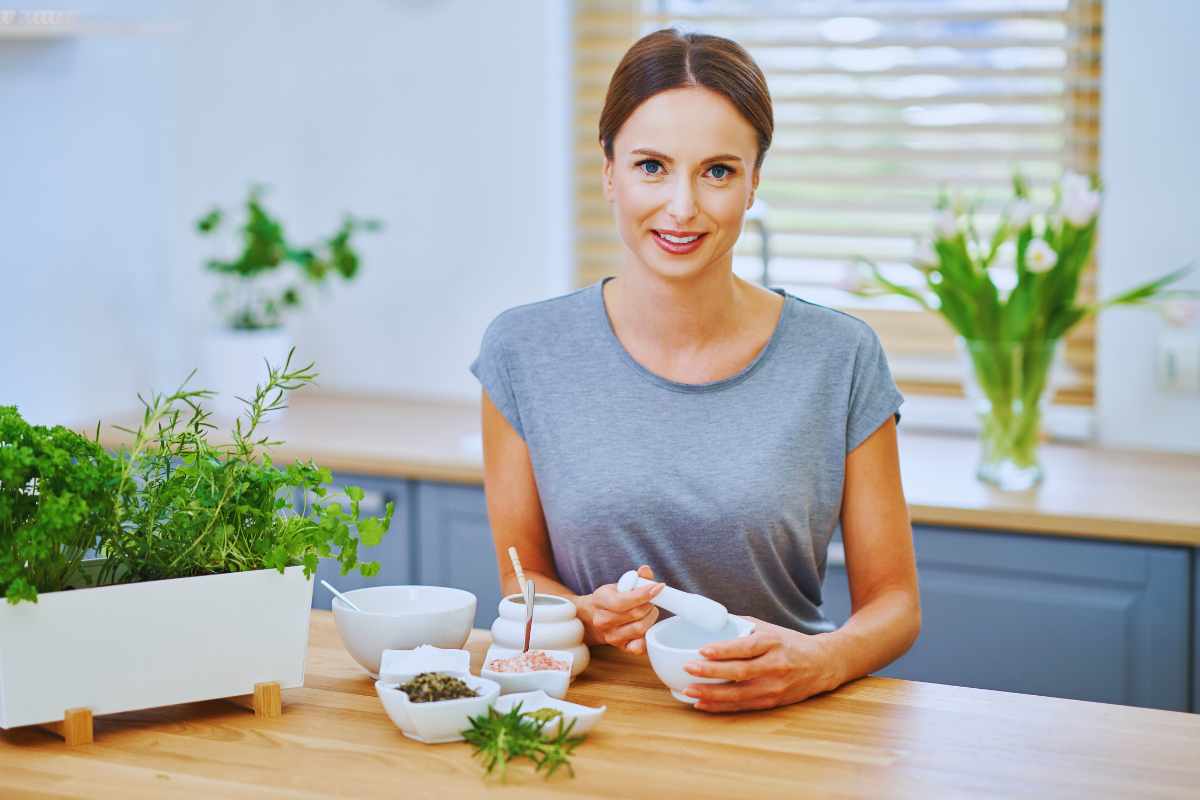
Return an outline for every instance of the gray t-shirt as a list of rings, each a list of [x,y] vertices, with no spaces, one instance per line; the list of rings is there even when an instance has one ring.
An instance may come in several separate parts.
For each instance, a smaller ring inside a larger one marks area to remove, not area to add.
[[[733,376],[709,383],[687,384],[664,379],[636,362],[616,337],[604,303],[601,281],[571,293],[503,311],[486,330],[479,355],[470,367],[494,404],[527,443],[559,577],[571,590],[584,595],[644,562],[668,585],[714,598],[732,611],[812,634],[834,629],[820,609],[828,543],[839,529],[846,455],[896,413],[903,400],[893,381],[877,336],[864,321],[772,288],[785,298],[784,310],[768,343],[749,365]]]

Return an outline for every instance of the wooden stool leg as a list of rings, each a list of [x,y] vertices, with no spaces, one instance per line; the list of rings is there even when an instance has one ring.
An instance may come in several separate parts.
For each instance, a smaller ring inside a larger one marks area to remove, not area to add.
[[[47,723],[43,727],[63,738],[68,746],[93,743],[93,716],[91,710],[87,708],[73,708],[66,711],[62,722]]]
[[[281,688],[279,682],[264,682],[255,685],[254,696],[254,709],[256,718],[279,718],[282,713],[282,707]]]

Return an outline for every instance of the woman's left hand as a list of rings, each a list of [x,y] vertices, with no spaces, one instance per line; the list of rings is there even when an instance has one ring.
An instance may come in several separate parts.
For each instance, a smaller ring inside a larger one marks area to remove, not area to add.
[[[699,651],[703,659],[686,663],[684,670],[693,676],[728,679],[732,683],[718,684],[691,684],[683,693],[700,699],[695,708],[703,711],[720,712],[771,708],[798,702],[816,694],[834,689],[839,685],[838,667],[827,645],[819,637],[784,628],[749,617],[743,617],[755,624],[754,632],[744,637],[706,645]]]

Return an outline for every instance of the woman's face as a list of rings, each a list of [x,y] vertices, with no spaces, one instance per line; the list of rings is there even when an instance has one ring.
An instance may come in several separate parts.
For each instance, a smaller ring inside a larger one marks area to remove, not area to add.
[[[742,229],[743,216],[752,203],[759,176],[753,172],[757,148],[756,130],[724,96],[702,87],[689,87],[662,92],[643,102],[623,124],[613,141],[613,160],[604,162],[605,197],[613,207],[619,233],[636,264],[665,278],[689,277],[711,269],[732,269],[732,250]],[[664,235],[700,236],[691,243],[672,243]]]

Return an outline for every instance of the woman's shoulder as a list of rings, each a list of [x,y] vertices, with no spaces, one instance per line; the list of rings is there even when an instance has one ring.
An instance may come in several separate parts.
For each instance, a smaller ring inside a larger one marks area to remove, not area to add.
[[[511,307],[500,312],[488,325],[484,334],[485,342],[490,340],[511,344],[528,344],[546,340],[547,336],[558,336],[577,327],[579,317],[587,312],[589,293],[595,289],[594,285],[574,290],[560,295]]]
[[[802,298],[789,292],[785,292],[785,303],[794,323],[791,330],[811,343],[815,339],[829,343],[841,343],[856,347],[862,344],[870,344],[878,339],[875,332],[866,321],[848,312]]]

